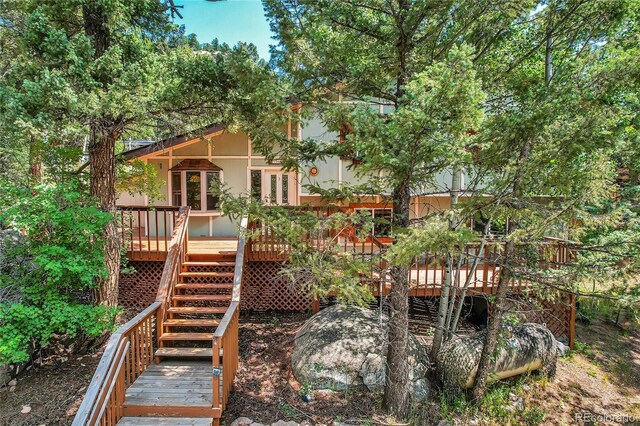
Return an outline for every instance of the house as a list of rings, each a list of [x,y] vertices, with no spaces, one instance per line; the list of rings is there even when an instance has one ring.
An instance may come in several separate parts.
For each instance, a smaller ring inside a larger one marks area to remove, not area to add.
[[[238,225],[220,213],[220,200],[208,189],[214,181],[221,181],[235,193],[253,196],[268,204],[287,205],[309,205],[329,215],[318,197],[305,192],[305,183],[313,183],[328,188],[356,181],[355,163],[349,158],[330,158],[321,163],[308,165],[299,173],[286,171],[253,152],[250,138],[245,133],[228,131],[223,126],[213,125],[194,134],[178,136],[127,151],[122,155],[129,160],[138,159],[154,167],[162,182],[163,200],[153,203],[143,195],[119,194],[120,220],[123,247],[135,272],[120,275],[120,305],[142,311],[111,336],[90,386],[74,420],[74,425],[114,424],[139,424],[139,417],[150,416],[188,417],[190,424],[220,424],[238,369],[240,310],[272,310],[305,311],[319,309],[319,301],[310,299],[279,273],[288,258],[288,246],[264,224],[243,218]],[[487,295],[494,294],[501,266],[497,260],[502,247],[471,244],[463,250],[464,263],[451,284],[459,286],[465,285],[467,297],[482,300],[487,314]],[[379,254],[384,250],[388,227],[375,227],[371,238],[357,239],[348,233],[337,236],[344,252],[367,260],[371,266],[370,274],[360,282],[382,301],[393,285]],[[444,259],[436,253],[425,253],[409,265],[409,300],[434,305],[444,285]],[[558,303],[541,298],[542,309],[533,320],[544,322],[556,335],[573,343],[575,316],[575,295],[565,294]],[[437,177],[435,186],[412,200],[412,217],[424,216],[431,209],[448,209],[451,203],[446,189],[452,177],[445,173]],[[560,267],[572,259],[571,245],[564,241],[550,238],[543,246],[540,261],[551,267]],[[285,130],[289,137],[339,140],[340,134],[328,132],[319,122],[311,120],[301,127],[289,124]],[[390,217],[392,207],[380,198],[370,196],[338,207],[350,211],[365,210],[377,217]],[[531,287],[516,278],[510,281],[514,299],[531,297]],[[322,244],[327,235],[312,235],[308,240]],[[238,232],[238,228],[251,229],[251,233]],[[177,384],[188,388],[175,392]]]
[[[244,132],[230,132],[221,125],[213,125],[189,135],[181,135],[124,152],[123,157],[128,160],[138,159],[153,166],[162,182],[161,193],[165,198],[151,203],[144,194],[119,193],[117,206],[191,206],[189,236],[197,238],[224,238],[237,237],[237,225],[221,214],[219,200],[208,190],[214,180],[219,180],[235,194],[250,194],[268,204],[297,206],[301,205],[320,206],[325,204],[318,195],[308,193],[304,186],[308,184],[314,184],[326,189],[360,182],[357,173],[357,163],[348,158],[333,157],[315,164],[309,164],[299,172],[286,172],[278,163],[270,163],[261,155],[253,150],[250,137]],[[432,209],[441,210],[450,208],[450,196],[448,190],[451,180],[451,173],[442,173],[436,178],[437,184],[427,195],[413,197],[412,217],[422,217]],[[290,123],[285,130],[289,138],[312,138],[316,140],[336,141],[341,137],[337,132],[331,132],[318,120],[309,120],[302,125]],[[363,196],[359,202],[346,203],[342,206],[351,210],[368,210],[375,217],[391,217],[391,205],[378,196]],[[145,234],[164,236],[164,223],[146,222],[144,217],[139,225]],[[385,237],[385,229],[376,236]],[[167,230],[171,232],[172,227],[168,225]]]

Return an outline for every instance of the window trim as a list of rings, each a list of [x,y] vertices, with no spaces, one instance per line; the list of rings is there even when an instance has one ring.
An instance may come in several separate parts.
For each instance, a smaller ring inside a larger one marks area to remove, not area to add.
[[[272,205],[293,206],[297,205],[296,191],[296,187],[297,180],[294,172],[288,172],[280,168],[264,167],[252,167],[248,169],[248,193],[253,197],[252,184],[252,173],[256,171],[260,171],[260,201],[265,205]],[[270,182],[268,182],[268,174],[276,175],[276,202],[271,201],[267,202],[267,199],[270,194],[268,190],[270,186]],[[289,203],[278,203],[277,200],[283,198],[284,180],[285,174],[287,177],[287,192]]]
[[[168,182],[170,182],[170,186],[168,189],[170,199],[169,200],[170,205],[174,206],[173,173],[180,173],[180,184],[181,206],[187,206],[186,175],[188,173],[200,173],[201,208],[197,210],[193,209],[191,212],[192,214],[211,215],[220,215],[221,211],[220,207],[214,210],[208,210],[207,201],[207,184],[206,186],[207,173],[217,173],[219,177],[219,182],[224,182],[224,175],[223,170],[215,171],[217,170],[169,170]]]

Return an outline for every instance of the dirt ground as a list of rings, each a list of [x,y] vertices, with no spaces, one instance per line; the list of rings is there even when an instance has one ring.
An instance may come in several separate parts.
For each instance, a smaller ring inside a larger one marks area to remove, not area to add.
[[[640,336],[626,332],[615,326],[599,322],[588,326],[583,324],[577,324],[577,349],[569,356],[559,360],[556,378],[549,382],[534,376],[524,379],[511,396],[523,399],[524,408],[520,413],[516,410],[508,414],[507,424],[531,424],[562,425],[581,424],[576,415],[617,415],[633,417],[638,420],[635,424],[640,424]],[[389,424],[382,409],[380,397],[357,393],[312,392],[312,401],[306,402],[302,400],[299,384],[292,375],[290,361],[295,333],[306,319],[305,315],[276,316],[262,315],[243,318],[240,334],[240,351],[241,363],[234,391],[224,416],[228,424],[237,417],[248,417],[258,422],[269,423],[279,420],[293,420],[302,424],[333,424],[337,422],[362,425]],[[428,404],[415,409],[413,424],[437,424],[443,419],[436,390]],[[491,414],[490,407],[488,412],[471,415],[461,412],[448,419],[457,424],[505,424],[505,417]],[[595,424],[625,424],[617,421],[599,421]],[[545,413],[538,416],[530,415],[537,412]]]
[[[562,425],[580,424],[574,416],[580,412],[595,415],[628,415],[640,420],[640,336],[626,332],[612,325],[597,322],[591,325],[577,324],[577,350],[570,356],[559,361],[557,377],[550,382],[533,377],[523,380],[513,396],[523,399],[525,410],[509,412],[508,418],[494,416],[489,412],[469,414],[461,411],[448,418],[452,424],[529,424]],[[265,314],[261,315],[244,315],[241,319],[240,342],[240,366],[234,390],[225,413],[225,424],[242,415],[259,422],[270,423],[280,420],[292,420],[306,425],[344,423],[361,425],[390,424],[383,412],[381,397],[360,393],[311,392],[311,401],[305,402],[301,395],[306,393],[292,375],[289,362],[295,333],[307,318],[305,314],[278,315]],[[101,355],[99,351],[83,355],[54,356],[18,377],[15,389],[0,388],[0,426],[27,425],[70,425]],[[431,402],[415,409],[412,424],[437,424],[444,416],[436,390]],[[608,421],[585,424],[623,424],[622,422]],[[28,414],[21,414],[24,406],[32,408]],[[530,418],[527,413],[539,413]]]
[[[91,354],[80,356],[75,355],[63,356],[53,356],[41,366],[33,367],[18,377],[15,389],[11,392],[7,387],[0,389],[0,426],[70,425],[73,419],[95,370],[102,354],[101,350]],[[25,406],[30,407],[30,412],[25,414],[20,413]]]

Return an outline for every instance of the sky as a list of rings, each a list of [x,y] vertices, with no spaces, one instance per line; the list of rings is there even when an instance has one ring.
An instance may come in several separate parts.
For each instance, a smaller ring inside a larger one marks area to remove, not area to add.
[[[186,34],[195,33],[200,42],[209,42],[215,38],[232,46],[239,41],[250,42],[256,45],[259,55],[265,59],[269,59],[269,44],[276,44],[271,38],[272,34],[265,16],[261,0],[228,0],[218,1],[196,0],[176,0],[174,4],[185,6],[178,11],[183,15],[183,20],[176,16],[174,22],[179,25],[185,25]]]

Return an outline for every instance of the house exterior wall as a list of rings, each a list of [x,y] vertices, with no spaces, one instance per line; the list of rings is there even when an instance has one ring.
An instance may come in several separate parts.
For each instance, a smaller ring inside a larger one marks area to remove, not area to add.
[[[235,133],[223,131],[204,138],[199,138],[140,157],[141,159],[154,167],[162,184],[160,191],[163,197],[150,202],[145,195],[118,194],[118,206],[142,206],[149,205],[166,206],[171,204],[171,168],[186,159],[206,159],[222,169],[221,176],[223,183],[235,194],[249,194],[250,188],[251,170],[260,170],[264,173],[281,170],[278,164],[269,164],[264,157],[252,151],[251,142],[247,134],[241,132]],[[334,157],[312,164],[305,164],[298,175],[290,174],[291,185],[289,193],[292,204],[308,204],[319,206],[324,204],[320,197],[307,192],[305,185],[312,184],[324,189],[335,188],[342,184],[352,184],[365,183],[368,178],[358,175],[358,166],[348,159]],[[190,237],[231,237],[237,235],[237,226],[228,217],[222,217],[219,211],[193,211],[189,229]],[[448,193],[451,180],[451,172],[442,172],[435,177],[435,183],[424,187],[419,192],[430,195],[415,198],[412,204],[412,217],[419,217],[431,211],[451,208]],[[336,141],[339,133],[328,131],[319,118],[313,116],[299,125],[293,124],[284,129],[291,137],[310,138],[322,141]],[[157,232],[154,226],[149,225],[145,232],[153,236],[158,232],[164,234],[164,223],[159,223]],[[367,205],[381,205],[378,197],[365,197]],[[312,167],[318,169],[314,177],[310,172]],[[388,111],[388,107],[380,106],[380,111]]]

